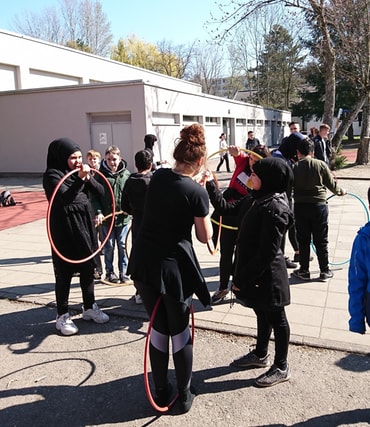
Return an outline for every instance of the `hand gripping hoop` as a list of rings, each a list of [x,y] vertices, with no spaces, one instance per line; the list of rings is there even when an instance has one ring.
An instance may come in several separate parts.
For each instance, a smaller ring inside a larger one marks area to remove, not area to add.
[[[219,222],[211,218],[212,222],[219,226],[218,229],[218,234],[216,244],[214,247],[209,240],[207,243],[207,247],[211,255],[215,255],[218,252],[219,248],[219,244],[221,232],[221,228],[224,228],[232,230],[238,230],[238,227],[230,226],[227,225],[222,223],[222,218],[221,216]],[[254,151],[242,148],[239,148],[239,150],[251,154],[260,160],[260,159],[264,158],[262,156],[257,153],[254,152]],[[227,148],[218,151],[210,155],[207,159],[209,159],[218,154],[229,151],[228,150]]]
[[[152,313],[149,323],[146,338],[144,354],[144,376],[145,390],[149,401],[152,407],[157,411],[163,413],[168,411],[172,406],[178,398],[178,394],[175,395],[171,402],[167,406],[163,407],[158,406],[154,400],[153,396],[150,389],[148,370],[149,347],[150,341],[151,332],[156,314],[161,301],[161,295],[157,300]],[[191,320],[191,332],[192,346],[194,343],[194,312],[193,305],[190,306]]]
[[[112,188],[107,179],[99,170],[94,170],[94,173],[98,173],[105,181],[110,192],[112,200],[112,218],[108,232],[106,237],[99,248],[89,256],[78,260],[70,259],[61,254],[54,243],[51,232],[50,225],[50,218],[51,208],[54,201],[56,195],[58,191],[67,178],[78,171],[78,169],[71,171],[64,176],[62,178],[58,183],[55,188],[50,199],[48,206],[46,218],[47,234],[50,243],[52,248],[57,255],[64,261],[73,264],[78,264],[86,262],[96,256],[104,246],[108,240],[111,232],[113,228],[115,216],[115,203],[114,194]]]

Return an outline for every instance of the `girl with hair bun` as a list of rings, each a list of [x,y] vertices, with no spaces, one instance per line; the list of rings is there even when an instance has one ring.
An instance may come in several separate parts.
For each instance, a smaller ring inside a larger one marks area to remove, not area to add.
[[[148,187],[142,222],[131,252],[128,269],[150,317],[158,299],[161,298],[152,327],[149,349],[150,358],[155,389],[155,401],[160,407],[168,406],[172,397],[172,387],[167,378],[169,355],[169,338],[172,342],[172,350],[177,382],[179,412],[184,413],[190,410],[195,395],[191,385],[193,351],[189,325],[189,315],[194,292],[204,306],[210,305],[210,296],[192,244],[192,228],[194,224],[196,237],[200,242],[205,243],[212,237],[212,228],[209,215],[209,198],[205,189],[193,179],[198,175],[206,160],[206,146],[203,126],[197,124],[193,124],[182,129],[173,154],[176,163],[173,169],[160,169],[155,172]]]

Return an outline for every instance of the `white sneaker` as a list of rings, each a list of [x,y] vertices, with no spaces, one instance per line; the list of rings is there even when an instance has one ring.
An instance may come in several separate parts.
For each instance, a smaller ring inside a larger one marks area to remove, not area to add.
[[[92,320],[97,323],[105,323],[109,321],[109,316],[102,311],[97,305],[98,304],[94,303],[91,309],[89,309],[85,311],[83,306],[82,308],[83,312],[82,318],[85,320]]]
[[[62,334],[67,336],[72,335],[78,333],[78,329],[77,327],[72,320],[69,313],[68,312],[64,314],[56,317],[56,329],[60,331]]]
[[[136,294],[135,297],[135,303],[139,305],[139,304],[143,304],[143,301],[140,295],[138,294]]]

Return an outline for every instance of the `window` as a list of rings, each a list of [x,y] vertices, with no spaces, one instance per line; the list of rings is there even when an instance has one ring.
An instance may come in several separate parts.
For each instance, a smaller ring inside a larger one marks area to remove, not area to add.
[[[172,125],[179,124],[180,122],[180,118],[179,114],[164,113],[158,112],[153,112],[152,115],[152,119],[153,125]]]
[[[200,123],[201,125],[202,121],[203,121],[201,116],[189,115],[183,115],[183,121],[189,123]]]
[[[220,124],[220,118],[218,117],[214,117],[206,116],[205,118],[205,122],[208,124]]]

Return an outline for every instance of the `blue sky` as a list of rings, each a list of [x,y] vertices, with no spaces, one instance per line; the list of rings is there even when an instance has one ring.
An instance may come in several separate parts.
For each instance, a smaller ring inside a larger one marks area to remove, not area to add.
[[[186,44],[197,40],[204,41],[212,39],[204,25],[211,18],[211,10],[218,16],[222,15],[215,4],[215,0],[189,0],[180,3],[173,0],[101,0],[103,10],[111,23],[111,28],[113,35],[113,41],[115,45],[120,37],[124,38],[131,34],[136,34],[138,38],[147,42],[155,43],[165,39],[176,44]],[[13,19],[16,14],[21,15],[25,10],[36,13],[46,7],[58,6],[58,0],[3,0],[0,15],[0,29],[13,31],[11,27]]]

